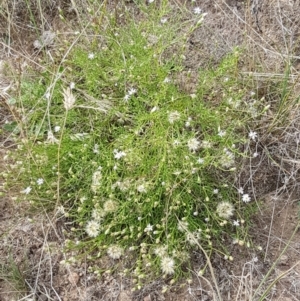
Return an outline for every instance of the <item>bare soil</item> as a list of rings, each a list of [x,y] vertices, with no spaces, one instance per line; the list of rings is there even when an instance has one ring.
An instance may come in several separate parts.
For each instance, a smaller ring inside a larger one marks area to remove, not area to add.
[[[215,300],[216,292],[211,285],[212,279],[208,272],[202,277],[197,275],[203,263],[203,255],[196,252],[192,253],[194,277],[190,283],[182,283],[172,287],[167,293],[162,293],[163,286],[168,283],[161,279],[147,285],[137,292],[132,292],[132,283],[130,278],[120,274],[105,273],[100,277],[88,269],[91,264],[87,256],[70,264],[65,264],[64,260],[75,255],[66,253],[64,249],[67,240],[72,234],[65,220],[57,220],[52,216],[45,213],[31,213],[27,203],[18,204],[13,200],[18,192],[8,192],[2,189],[5,194],[0,200],[0,301],[25,300],[48,300],[81,301],[101,300],[136,301],[170,301]],[[251,231],[254,247],[231,245],[234,260],[231,262],[215,256],[212,261],[222,300],[257,300],[276,279],[276,285],[268,292],[266,300],[285,301],[300,300],[300,267],[299,263],[300,241],[298,203],[299,198],[297,140],[300,134],[298,119],[299,115],[295,114],[290,127],[280,136],[262,133],[264,138],[263,143],[260,147],[260,156],[254,164],[258,166],[256,175],[251,171],[242,172],[240,181],[256,188],[255,194],[261,208],[254,218]],[[247,49],[247,54],[241,62],[241,72],[258,74],[255,80],[262,97],[269,97],[269,90],[263,88],[273,81],[272,74],[283,74],[288,56],[290,58],[292,74],[298,79],[300,67],[299,47],[300,29],[300,2],[285,0],[268,1],[206,0],[196,2],[173,0],[173,9],[190,9],[198,5],[208,14],[202,27],[196,30],[188,42],[186,53],[185,67],[178,81],[178,85],[187,92],[193,93],[199,68],[215,65],[235,47],[239,46]],[[11,27],[10,37],[7,24],[0,23],[2,53],[1,57],[10,67],[0,71],[0,81],[12,81],[10,69],[20,70],[25,62],[29,65],[39,61],[38,51],[32,46],[37,37],[37,33],[23,25]],[[47,29],[61,29],[66,25],[60,21],[54,6],[45,7],[47,19],[43,21]],[[3,159],[8,150],[13,150],[13,144],[8,131],[1,131],[1,170],[5,172],[8,162]],[[8,119],[14,118],[14,113],[7,108],[5,95],[0,95],[0,124],[2,129]],[[17,5],[12,16],[17,20],[14,24],[25,24],[29,22],[26,7]],[[60,6],[72,23],[76,24],[76,13],[67,1],[61,1]],[[104,269],[111,264],[107,257],[92,264]],[[268,160],[270,152],[274,153],[275,163]],[[292,175],[290,182],[285,183],[282,178]],[[263,285],[259,288],[260,283],[272,269]],[[295,80],[294,89],[299,91],[299,83]],[[278,148],[285,144],[287,149],[280,152]],[[284,157],[297,162],[283,162]],[[111,9],[121,9],[111,3]],[[259,294],[252,298],[256,288]],[[26,35],[26,39],[20,37]],[[271,269],[275,261],[276,265]]]

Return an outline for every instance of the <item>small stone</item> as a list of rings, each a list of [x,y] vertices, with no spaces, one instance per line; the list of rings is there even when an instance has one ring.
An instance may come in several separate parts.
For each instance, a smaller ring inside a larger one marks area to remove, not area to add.
[[[282,265],[288,265],[288,259],[289,259],[287,255],[283,254],[280,258],[279,263]]]
[[[132,299],[130,295],[131,295],[129,291],[125,290],[124,290],[120,292],[118,299],[118,301],[132,301]]]
[[[68,281],[74,286],[76,286],[79,280],[79,275],[75,272],[71,272],[68,278]]]
[[[152,301],[150,293],[148,296],[144,297],[144,301]]]

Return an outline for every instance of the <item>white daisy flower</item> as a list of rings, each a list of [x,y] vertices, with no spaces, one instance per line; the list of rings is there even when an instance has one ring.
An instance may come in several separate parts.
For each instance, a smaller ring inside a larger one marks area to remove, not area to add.
[[[198,164],[203,164],[204,163],[204,159],[202,158],[198,158],[197,161]]]
[[[240,223],[239,220],[234,220],[233,223],[233,225],[238,227],[239,225],[240,227]]]
[[[59,132],[61,128],[60,126],[55,126],[54,128],[54,132]]]
[[[88,55],[88,59],[92,60],[93,59],[95,58],[95,54],[93,53],[89,53]]]
[[[130,95],[130,96],[136,93],[138,91],[136,89],[132,88],[128,91],[128,95]]]
[[[244,193],[244,189],[241,187],[239,188],[237,189],[239,190],[237,190],[239,194],[243,194]]]
[[[176,138],[173,142],[173,146],[175,147],[180,145],[180,141],[177,139]]]
[[[254,141],[256,140],[257,136],[258,136],[256,132],[252,131],[250,131],[248,136],[249,136],[250,139]]]
[[[218,136],[223,137],[226,135],[226,131],[220,130],[219,129]]]
[[[123,99],[124,99],[125,103],[126,102],[130,99],[130,95],[128,94],[126,94]]]
[[[161,18],[160,22],[163,24],[165,24],[166,23],[168,19],[166,17],[162,17],[164,18]]]
[[[28,187],[21,191],[21,193],[28,195],[31,191],[32,189],[29,185]]]
[[[118,160],[127,155],[126,154],[126,153],[122,151],[115,150],[113,151],[114,155],[114,158]]]
[[[153,225],[149,224],[148,224],[144,230],[144,232],[152,232],[153,230]]]
[[[44,179],[42,178],[38,178],[40,179],[36,179],[38,180],[36,181],[38,185],[42,185],[44,183]]]
[[[194,14],[201,14],[202,11],[200,7],[195,7],[193,11],[194,11]]]
[[[243,202],[247,203],[251,201],[251,199],[249,195],[250,194],[243,194],[242,199]]]
[[[147,191],[147,190],[144,184],[141,184],[137,186],[137,191],[141,193],[146,193]]]

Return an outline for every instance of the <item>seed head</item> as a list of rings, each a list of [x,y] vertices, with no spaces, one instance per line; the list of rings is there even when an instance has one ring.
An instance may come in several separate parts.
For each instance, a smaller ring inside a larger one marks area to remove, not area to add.
[[[222,201],[224,202],[219,203],[216,210],[217,213],[221,218],[228,219],[233,215],[234,209],[233,205],[230,203],[226,201]]]
[[[64,102],[64,106],[67,111],[73,108],[75,101],[76,100],[74,95],[73,95],[72,91],[69,86],[68,88],[64,89],[63,90]]]

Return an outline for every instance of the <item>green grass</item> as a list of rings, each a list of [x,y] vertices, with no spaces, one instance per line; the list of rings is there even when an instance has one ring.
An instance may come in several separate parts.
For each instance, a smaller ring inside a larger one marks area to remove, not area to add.
[[[6,264],[2,263],[0,265],[0,279],[1,281],[5,281],[7,283],[6,287],[9,287],[9,291],[14,294],[19,296],[20,297],[26,294],[28,290],[28,288],[25,280],[24,273],[16,263],[13,258],[9,258],[8,262]],[[23,265],[22,269],[26,268]]]
[[[198,249],[197,242],[208,255],[218,254],[231,260],[230,246],[233,242],[250,247],[252,243],[248,231],[256,204],[243,202],[251,192],[240,195],[234,185],[234,178],[239,169],[242,158],[253,155],[248,153],[250,141],[248,136],[254,121],[259,122],[266,104],[248,101],[251,88],[251,79],[241,81],[238,75],[238,62],[241,51],[237,49],[223,59],[219,66],[205,70],[199,70],[199,78],[195,94],[190,95],[180,90],[176,81],[177,76],[184,68],[182,62],[186,40],[196,27],[201,25],[198,15],[185,22],[182,31],[186,33],[178,36],[179,24],[178,15],[163,25],[160,21],[167,11],[167,7],[158,10],[154,7],[147,10],[147,17],[137,21],[129,21],[122,27],[116,27],[114,17],[106,16],[106,27],[86,27],[90,35],[77,37],[76,43],[66,42],[64,60],[50,67],[33,79],[23,80],[17,105],[25,119],[18,126],[23,135],[19,148],[13,155],[16,163],[12,167],[8,184],[20,187],[25,199],[29,199],[34,208],[57,209],[74,223],[74,241],[69,241],[68,248],[82,250],[94,258],[108,255],[112,258],[111,269],[133,274],[136,279],[136,288],[156,277],[165,276],[173,282],[182,277],[189,277],[190,251]],[[123,259],[125,254],[131,258],[131,262],[124,264]]]

